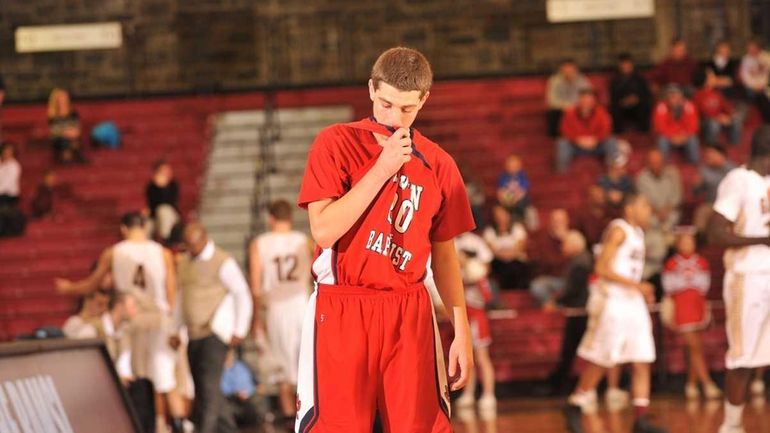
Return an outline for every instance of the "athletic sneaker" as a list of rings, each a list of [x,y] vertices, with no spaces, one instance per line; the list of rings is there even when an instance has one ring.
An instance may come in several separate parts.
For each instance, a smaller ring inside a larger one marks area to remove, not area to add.
[[[722,391],[713,383],[709,383],[704,386],[704,394],[707,399],[711,400],[720,399],[723,395]]]
[[[761,396],[765,394],[765,384],[763,380],[761,379],[756,379],[751,382],[750,387],[750,391],[752,395],[757,396]]]
[[[567,430],[571,433],[583,433],[582,424],[582,410],[580,406],[575,405],[571,404],[567,404],[563,410],[563,414],[565,419]]]
[[[497,405],[497,401],[494,395],[483,395],[478,402],[478,408],[480,412],[496,412]]]
[[[474,405],[475,401],[474,396],[470,393],[464,393],[456,400],[455,401],[455,407],[460,408],[468,407],[472,407]]]
[[[649,415],[643,415],[635,420],[633,427],[633,433],[668,433],[668,429],[661,427],[656,426],[651,424],[649,419]]]
[[[698,388],[697,384],[689,384],[689,383],[685,385],[685,395],[686,399],[691,400],[695,400],[700,398],[700,392]]]
[[[494,395],[487,395],[480,398],[478,402],[478,407],[479,415],[482,420],[487,421],[496,419],[497,415],[497,401]]]
[[[605,396],[605,400],[608,410],[614,412],[622,410],[628,407],[630,403],[630,395],[629,393],[618,388],[609,388],[606,392]]]
[[[725,424],[724,424],[719,428],[718,433],[746,433],[745,429],[741,426],[729,426]]]

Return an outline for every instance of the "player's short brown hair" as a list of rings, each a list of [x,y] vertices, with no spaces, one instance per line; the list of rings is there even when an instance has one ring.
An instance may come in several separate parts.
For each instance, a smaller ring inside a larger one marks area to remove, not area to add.
[[[420,91],[422,97],[430,90],[433,79],[433,73],[429,62],[423,54],[414,49],[403,47],[395,47],[387,50],[380,55],[373,67],[371,73],[371,77],[375,90],[383,82],[401,91]]]
[[[284,200],[276,200],[271,203],[268,208],[268,214],[276,220],[279,221],[291,221],[292,219],[293,207],[288,201]]]

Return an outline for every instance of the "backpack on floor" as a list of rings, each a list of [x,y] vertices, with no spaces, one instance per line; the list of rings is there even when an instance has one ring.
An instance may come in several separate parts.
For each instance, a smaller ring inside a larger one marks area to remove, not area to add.
[[[110,121],[104,121],[94,126],[91,132],[91,139],[93,144],[96,145],[111,149],[120,148],[121,140],[120,132],[114,122]]]

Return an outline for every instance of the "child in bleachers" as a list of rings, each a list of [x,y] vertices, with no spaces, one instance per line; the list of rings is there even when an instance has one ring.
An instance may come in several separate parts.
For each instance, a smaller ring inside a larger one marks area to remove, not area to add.
[[[472,334],[475,360],[482,386],[482,395],[478,402],[478,406],[482,417],[494,417],[496,413],[495,380],[494,369],[489,352],[489,347],[492,343],[490,325],[485,309],[486,304],[491,300],[492,294],[488,279],[489,267],[493,257],[492,252],[481,237],[473,233],[466,233],[454,239],[461,266],[468,316]],[[470,371],[469,380],[461,396],[456,402],[457,407],[465,407],[472,406],[475,400],[476,376],[475,371]]]
[[[680,228],[676,241],[676,254],[666,262],[662,276],[663,287],[673,307],[669,320],[664,319],[674,329],[680,332],[685,341],[689,355],[688,373],[685,394],[688,399],[697,399],[700,395],[697,383],[701,383],[703,394],[709,399],[721,398],[722,393],[710,377],[703,350],[702,331],[709,323],[711,318],[706,299],[711,281],[708,262],[696,252],[695,229]]]
[[[504,171],[499,175],[497,183],[497,196],[499,203],[507,209],[518,220],[522,220],[530,201],[529,197],[530,183],[526,173],[523,168],[521,157],[515,154],[510,154],[505,161]]]

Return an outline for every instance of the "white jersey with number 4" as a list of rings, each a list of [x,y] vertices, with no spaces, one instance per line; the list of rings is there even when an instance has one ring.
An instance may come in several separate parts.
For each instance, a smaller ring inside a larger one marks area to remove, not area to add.
[[[256,239],[258,252],[260,257],[262,272],[262,291],[267,302],[283,300],[301,294],[305,296],[309,295],[311,254],[309,248],[308,238],[304,233],[296,231],[288,232],[271,232],[261,235]]]
[[[714,210],[723,216],[734,224],[734,233],[739,236],[746,237],[770,237],[770,183],[770,179],[744,167],[739,167],[730,171],[720,184],[718,188],[717,197],[714,204]],[[746,247],[728,249],[724,254],[725,270],[742,273],[770,273],[770,247],[763,245],[755,245]]]
[[[639,227],[634,227],[626,221],[622,219],[615,219],[608,225],[607,232],[616,227],[620,228],[624,234],[624,241],[618,248],[612,262],[612,270],[615,274],[635,282],[641,282],[645,261],[645,244],[644,231]],[[600,280],[601,286],[606,289],[609,293],[618,293],[626,295],[631,294],[638,294],[640,293],[628,287],[612,282],[605,282]]]
[[[163,247],[159,244],[151,240],[143,241],[133,241],[125,240],[116,244],[113,248],[112,269],[114,285],[119,292],[131,292],[135,290],[145,294],[155,301],[156,305],[164,311],[168,311],[166,288],[166,278],[167,272]]]

